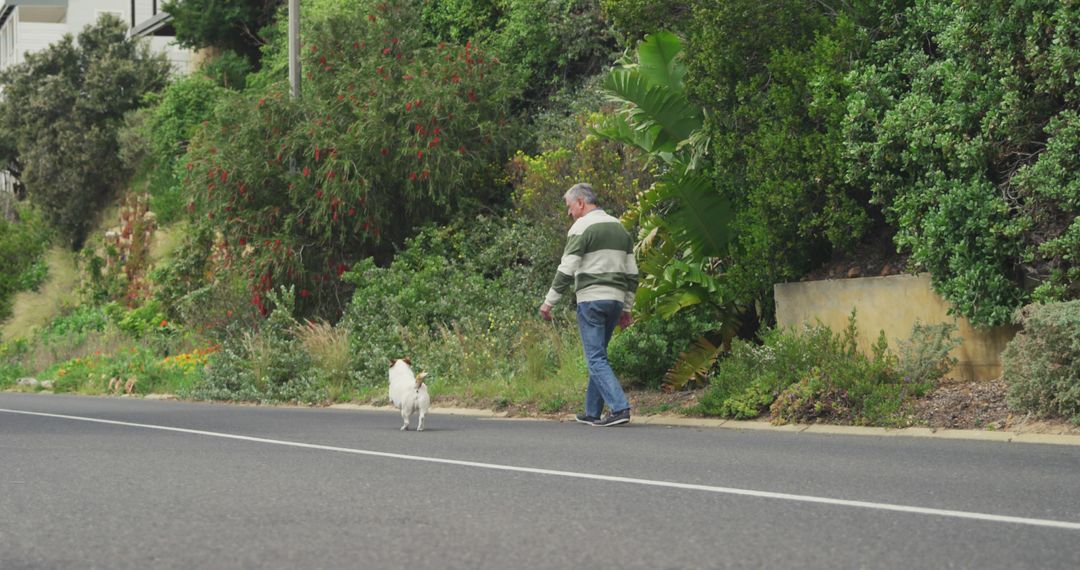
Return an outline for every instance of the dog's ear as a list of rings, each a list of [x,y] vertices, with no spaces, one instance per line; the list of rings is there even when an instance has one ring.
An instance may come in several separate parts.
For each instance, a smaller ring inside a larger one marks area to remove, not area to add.
[[[390,367],[393,367],[396,363],[396,359],[391,358],[390,361]]]
[[[406,357],[402,359],[405,363],[411,366],[411,359],[408,357]]]

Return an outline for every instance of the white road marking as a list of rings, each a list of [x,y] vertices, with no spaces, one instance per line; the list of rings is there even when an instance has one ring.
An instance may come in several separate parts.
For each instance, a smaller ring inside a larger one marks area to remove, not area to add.
[[[772,499],[927,515],[1075,530],[1080,530],[1080,522],[1073,522],[921,507],[884,503],[861,501],[694,484],[526,467],[411,455],[297,442],[199,430],[58,414],[5,409],[0,408],[0,412],[81,421],[111,425],[149,429],[317,450],[395,459],[542,475],[660,487]]]

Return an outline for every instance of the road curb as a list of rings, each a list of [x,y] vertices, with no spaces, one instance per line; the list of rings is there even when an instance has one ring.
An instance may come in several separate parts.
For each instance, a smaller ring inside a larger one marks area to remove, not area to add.
[[[774,425],[766,421],[682,417],[661,415],[633,416],[632,424],[676,427],[710,428],[816,434],[882,437],[912,437],[1009,443],[1031,443],[1080,446],[1080,435],[934,428],[921,427],[891,428],[834,425],[824,424],[798,424]],[[524,421],[549,421],[574,422],[574,415],[548,416],[511,416],[507,413],[483,409],[450,407],[432,407],[428,413],[436,415],[457,415],[489,420]],[[348,404],[333,404],[330,408],[355,410],[397,412],[392,406],[384,406]]]

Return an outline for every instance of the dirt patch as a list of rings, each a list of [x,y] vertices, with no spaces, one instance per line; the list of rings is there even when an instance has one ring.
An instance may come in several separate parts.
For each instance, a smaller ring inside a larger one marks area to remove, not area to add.
[[[985,381],[965,381],[946,379],[941,382],[938,387],[916,403],[916,421],[932,428],[963,429],[980,429],[1026,433],[1067,434],[1080,435],[1080,427],[1062,419],[1040,419],[1015,413],[1008,408],[1006,398],[1009,386],[1000,379]]]

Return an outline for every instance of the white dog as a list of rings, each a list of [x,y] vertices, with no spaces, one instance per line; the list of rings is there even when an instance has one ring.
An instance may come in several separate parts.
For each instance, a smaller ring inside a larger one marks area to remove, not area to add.
[[[417,431],[423,431],[425,418],[430,406],[430,399],[427,387],[423,382],[428,373],[422,372],[418,375],[414,375],[408,358],[392,360],[389,372],[389,397],[393,404],[400,408],[403,424],[400,429],[404,431],[408,429],[411,416],[415,413],[419,413]]]

